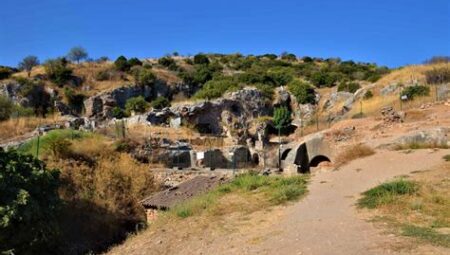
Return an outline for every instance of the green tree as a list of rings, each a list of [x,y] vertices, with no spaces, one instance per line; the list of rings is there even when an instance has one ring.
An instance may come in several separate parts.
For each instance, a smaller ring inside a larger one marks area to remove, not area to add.
[[[26,57],[18,64],[19,69],[23,70],[27,72],[28,77],[30,77],[33,66],[34,67],[40,64],[39,59],[35,56],[31,56],[31,55]]]
[[[83,47],[78,46],[72,48],[67,55],[68,59],[72,61],[74,61],[78,63],[82,60],[87,58],[88,57],[88,53],[87,52]]]
[[[298,103],[301,104],[314,104],[315,102],[315,92],[311,85],[307,82],[306,81],[294,80],[287,85],[288,89],[296,98]]]
[[[0,121],[6,120],[9,119],[13,111],[14,107],[14,105],[9,98],[5,97],[0,95]]]
[[[284,128],[288,127],[291,123],[291,113],[288,109],[287,107],[283,106],[282,107],[278,107],[274,109],[273,120],[274,124],[278,131],[279,140],[278,161],[278,165],[280,169],[281,167],[281,130]]]
[[[142,96],[138,96],[140,97],[134,97],[127,100],[125,107],[127,111],[127,112],[131,113],[132,112],[141,113],[145,112],[148,106],[148,104]]]
[[[275,127],[279,130],[280,130],[290,125],[292,120],[291,117],[291,113],[286,106],[282,106],[274,109],[273,120]]]
[[[57,219],[59,208],[61,202],[58,195],[59,179],[59,171],[46,169],[44,163],[36,159],[29,155],[21,155],[14,151],[5,152],[0,148],[0,253],[29,254],[56,254],[54,247],[57,241],[58,228]]]

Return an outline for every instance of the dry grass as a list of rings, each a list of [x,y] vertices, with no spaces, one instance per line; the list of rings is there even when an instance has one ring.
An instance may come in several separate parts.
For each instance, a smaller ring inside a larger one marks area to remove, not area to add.
[[[447,176],[450,176],[450,163],[446,163],[430,171],[425,171],[417,173],[411,180],[405,180],[404,183],[415,183],[416,189],[412,192],[395,195],[391,194],[389,199],[384,199],[384,204],[380,203],[375,206],[376,210],[374,212],[378,218],[389,223],[394,232],[402,235],[409,236],[428,243],[446,247],[450,247],[450,233],[447,231],[450,226],[450,197],[447,195],[450,194],[450,181]],[[381,195],[378,199],[383,199]]]
[[[383,87],[390,84],[395,83],[409,83],[412,81],[416,81],[423,84],[426,83],[425,76],[425,72],[432,70],[436,68],[440,68],[445,67],[450,68],[450,63],[438,63],[440,64],[424,65],[413,65],[404,67],[394,71],[387,75],[383,77],[378,81],[376,82],[377,86],[381,86]]]
[[[350,146],[346,148],[340,153],[337,155],[336,160],[335,167],[339,167],[346,164],[351,161],[356,159],[366,157],[375,154],[374,150],[368,146],[363,144],[356,144]]]
[[[35,130],[38,126],[46,124],[51,124],[62,123],[63,118],[57,115],[53,115],[46,118],[34,117],[24,117],[6,120],[0,122],[0,141],[7,141],[12,139],[12,138],[24,135]]]

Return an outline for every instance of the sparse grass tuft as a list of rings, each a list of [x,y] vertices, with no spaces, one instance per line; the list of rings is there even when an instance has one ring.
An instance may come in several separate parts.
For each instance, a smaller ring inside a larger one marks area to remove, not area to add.
[[[169,215],[174,215],[180,218],[186,218],[192,216],[197,216],[205,213],[211,215],[221,215],[227,212],[241,211],[245,211],[249,212],[270,206],[282,204],[299,198],[306,193],[307,178],[303,176],[283,177],[275,177],[258,175],[254,173],[249,173],[238,176],[230,182],[219,186],[214,190],[185,202],[169,210]],[[226,206],[223,205],[226,201]]]
[[[363,193],[363,197],[358,202],[359,207],[371,208],[376,208],[374,220],[378,219],[383,222],[388,224],[395,234],[408,236],[427,243],[446,247],[450,247],[450,236],[448,232],[450,225],[450,199],[447,194],[450,192],[450,187],[447,176],[450,174],[450,164],[445,163],[432,170],[419,172],[414,174],[414,181],[409,181],[401,179],[382,184]]]
[[[418,188],[417,184],[411,181],[401,179],[385,183],[384,183],[367,191],[363,193],[363,197],[358,201],[358,206],[364,208],[376,208],[380,206],[389,204],[395,201],[398,197],[398,196],[414,194]]]
[[[405,150],[409,149],[413,150],[420,149],[447,149],[450,147],[445,144],[433,143],[423,143],[414,142],[410,143],[397,145],[393,148],[396,150]]]
[[[448,234],[442,234],[429,227],[421,227],[407,224],[402,227],[401,232],[402,230],[401,234],[405,236],[414,237],[428,242],[432,244],[446,247],[450,247],[450,235]]]
[[[450,154],[446,155],[442,158],[446,161],[449,162],[450,160]]]
[[[368,146],[363,144],[356,144],[347,148],[336,157],[336,166],[338,167],[343,165],[351,161],[356,159],[366,157],[375,154],[374,150]]]

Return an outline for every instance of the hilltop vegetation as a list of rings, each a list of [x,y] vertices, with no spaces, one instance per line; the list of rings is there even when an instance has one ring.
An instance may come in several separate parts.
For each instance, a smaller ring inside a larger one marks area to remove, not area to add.
[[[195,99],[210,99],[221,97],[225,92],[234,91],[247,86],[252,86],[261,89],[270,100],[275,88],[281,86],[287,86],[298,95],[298,99],[303,102],[314,102],[309,95],[316,88],[328,87],[355,82],[374,82],[390,71],[385,67],[380,67],[375,64],[350,61],[343,61],[338,58],[323,59],[319,58],[304,57],[300,58],[290,53],[284,53],[278,56],[274,54],[257,55],[226,54],[206,54],[200,53],[192,57],[182,57],[177,54],[170,55],[157,59],[148,59],[128,58],[123,55],[112,61],[105,57],[94,60],[88,58],[88,52],[80,47],[74,47],[66,56],[47,60],[40,65],[40,60],[34,56],[27,56],[18,64],[19,69],[2,67],[0,79],[14,81],[22,86],[19,91],[21,97],[30,98],[30,104],[25,105],[37,115],[43,116],[54,111],[54,102],[61,101],[67,104],[78,113],[83,110],[83,100],[96,93],[122,86],[154,86],[158,81],[173,87],[173,93],[165,101]],[[184,89],[174,88],[183,83]],[[150,102],[157,98],[144,98]],[[165,102],[164,106],[169,104]]]

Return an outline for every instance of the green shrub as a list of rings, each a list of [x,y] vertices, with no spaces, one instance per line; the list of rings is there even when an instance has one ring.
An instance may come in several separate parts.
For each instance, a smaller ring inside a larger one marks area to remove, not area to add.
[[[61,87],[62,86],[68,81],[72,78],[72,69],[70,69],[67,65],[67,60],[64,58],[59,58],[57,59],[53,59],[47,60],[45,64],[44,65],[46,73],[49,79],[56,84]]]
[[[162,109],[170,106],[170,101],[165,97],[159,97],[157,98],[151,102],[151,107],[155,109]]]
[[[112,117],[117,119],[121,119],[125,117],[127,117],[127,116],[126,112],[119,107],[118,108],[117,106],[113,108],[111,112]]]
[[[363,97],[364,100],[367,100],[372,98],[373,96],[373,92],[371,90],[367,90],[369,91],[366,91]]]
[[[34,112],[35,113],[33,109],[29,107],[24,107],[19,105],[15,105],[14,108],[13,112],[11,116],[12,117],[27,117],[34,116]]]
[[[414,182],[402,179],[400,179],[385,183],[384,183],[369,190],[363,193],[363,197],[358,200],[358,206],[367,208],[371,209],[394,202],[399,196],[406,195],[410,195],[415,193],[418,189],[418,185]]]
[[[11,114],[12,114],[14,109],[14,105],[12,101],[8,98],[1,95],[0,96],[0,121],[6,120],[10,118]]]
[[[338,86],[338,91],[344,91],[352,93],[355,93],[360,87],[359,83],[355,82],[351,82],[343,81]]]
[[[199,65],[206,65],[210,63],[208,56],[207,56],[204,54],[198,53],[200,54],[196,54],[193,59],[193,63]]]
[[[21,155],[14,151],[5,152],[0,148],[0,192],[1,196],[0,203],[0,253],[5,254],[54,254],[59,231],[57,221],[61,201],[58,195],[58,188],[60,184],[58,170],[47,170],[44,163],[27,155]]]
[[[175,71],[179,68],[178,67],[174,59],[170,57],[163,57],[158,60],[158,63],[163,66],[169,68],[167,69]]]
[[[296,55],[291,53],[290,53],[285,52],[281,54],[281,58],[282,60],[291,61],[296,61],[297,59]]]
[[[134,112],[139,113],[144,113],[146,110],[148,106],[148,104],[144,98],[145,97],[140,96],[138,97],[136,97],[128,99],[126,103],[125,108],[128,113]]]
[[[194,96],[194,98],[203,99],[211,99],[221,97],[225,92],[234,91],[240,89],[241,87],[235,80],[229,77],[219,77],[207,82]]]
[[[287,87],[290,92],[296,97],[298,103],[301,104],[309,104],[307,103],[314,104],[315,102],[315,92],[314,90],[309,83],[305,81],[295,80],[290,83],[289,83]]]
[[[115,60],[114,64],[117,70],[124,71],[128,71],[130,68],[131,67],[128,62],[127,58],[123,56],[120,56]]]
[[[13,70],[10,68],[0,66],[0,80],[8,78],[13,74]]]
[[[128,65],[129,67],[138,66],[142,66],[143,63],[137,58],[133,57],[135,58],[130,58],[128,61]]]
[[[98,81],[103,81],[110,80],[111,78],[110,71],[108,70],[101,70],[95,75],[95,79]]]
[[[156,80],[156,77],[154,73],[150,70],[140,67],[138,68],[133,68],[133,73],[136,85],[141,86],[148,86],[153,85]]]
[[[288,68],[277,68],[275,69],[269,70],[267,73],[267,75],[274,84],[274,85],[279,86],[284,86],[291,82],[294,78],[294,73],[292,69]]]
[[[406,96],[407,98],[407,100],[412,100],[416,97],[429,96],[430,94],[430,89],[428,86],[418,85],[414,85],[406,88],[402,91],[401,96]]]
[[[272,99],[274,94],[274,88],[270,85],[259,83],[253,85],[258,89],[258,90],[262,92],[265,97],[269,99]]]
[[[310,79],[313,84],[318,87],[331,87],[335,85],[339,78],[337,73],[335,73],[324,71],[319,71],[315,72],[311,75]]]

